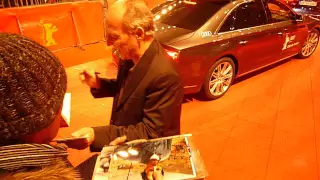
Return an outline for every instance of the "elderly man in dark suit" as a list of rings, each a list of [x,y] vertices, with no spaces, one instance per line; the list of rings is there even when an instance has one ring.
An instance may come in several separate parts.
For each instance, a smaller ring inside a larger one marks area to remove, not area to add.
[[[143,0],[119,0],[114,3],[107,12],[107,32],[108,36],[107,43],[117,49],[122,60],[120,62],[117,79],[105,79],[101,78],[94,72],[84,70],[80,75],[81,81],[89,86],[92,94],[95,98],[110,97],[114,97],[111,120],[110,125],[101,127],[89,128],[84,128],[74,133],[73,136],[88,136],[87,141],[80,148],[84,148],[91,145],[91,149],[98,150],[117,138],[123,137],[123,141],[129,141],[137,139],[149,139],[180,134],[180,122],[181,106],[183,98],[183,88],[180,77],[176,70],[174,61],[168,56],[163,48],[153,37],[154,30],[153,15]]]

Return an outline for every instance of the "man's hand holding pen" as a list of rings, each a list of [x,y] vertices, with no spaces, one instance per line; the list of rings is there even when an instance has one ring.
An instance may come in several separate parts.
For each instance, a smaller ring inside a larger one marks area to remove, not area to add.
[[[99,72],[84,70],[86,69],[75,69],[79,71],[80,71],[79,76],[80,81],[84,84],[88,85],[90,88],[94,88],[99,89],[100,87],[101,81],[99,75],[98,77]]]

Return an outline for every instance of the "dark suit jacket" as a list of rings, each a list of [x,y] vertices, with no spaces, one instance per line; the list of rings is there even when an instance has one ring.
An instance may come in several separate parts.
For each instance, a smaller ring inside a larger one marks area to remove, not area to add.
[[[179,74],[176,70],[174,61],[169,58],[163,48],[157,41],[153,41],[152,43],[141,59],[134,67],[129,75],[129,71],[134,65],[131,60],[122,60],[119,66],[117,80],[113,79],[102,79],[101,89],[91,89],[91,93],[95,98],[108,97],[114,97],[110,126],[95,127],[95,139],[90,148],[94,151],[99,151],[104,145],[108,145],[111,141],[120,136],[126,135],[129,141],[137,139],[149,139],[180,134],[180,124],[181,106],[183,98],[183,88]],[[119,95],[122,88],[123,92]]]

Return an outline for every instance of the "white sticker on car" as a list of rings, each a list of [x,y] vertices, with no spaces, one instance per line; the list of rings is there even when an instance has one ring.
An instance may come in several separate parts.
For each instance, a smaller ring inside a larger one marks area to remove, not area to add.
[[[293,47],[298,45],[300,43],[298,42],[294,42],[295,38],[296,40],[296,35],[288,36],[290,35],[286,34],[285,42],[284,42],[282,50],[285,50]]]

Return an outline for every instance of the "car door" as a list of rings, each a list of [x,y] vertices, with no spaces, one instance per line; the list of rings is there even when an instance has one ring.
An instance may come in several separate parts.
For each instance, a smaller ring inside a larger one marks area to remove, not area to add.
[[[281,55],[280,59],[282,59],[290,57],[300,52],[306,37],[308,34],[308,27],[302,22],[297,21],[295,13],[291,10],[288,6],[281,2],[276,0],[272,0],[268,1],[267,6],[270,12],[271,20],[273,21],[276,28],[282,29],[281,38],[282,36],[282,42]]]
[[[240,5],[231,13],[222,26],[218,34],[222,36],[225,34],[232,34],[232,39],[233,47],[232,51],[235,55],[238,61],[239,65],[239,74],[247,73],[262,67],[274,61],[278,58],[281,51],[281,40],[278,34],[282,30],[276,30],[268,23],[266,13],[263,5],[257,1],[256,2],[252,1],[253,2],[246,2]]]

